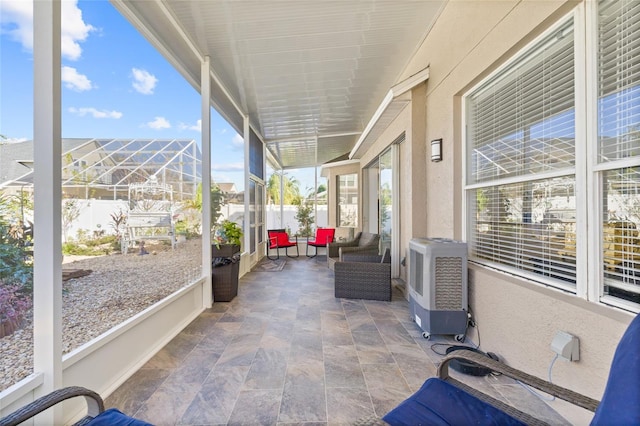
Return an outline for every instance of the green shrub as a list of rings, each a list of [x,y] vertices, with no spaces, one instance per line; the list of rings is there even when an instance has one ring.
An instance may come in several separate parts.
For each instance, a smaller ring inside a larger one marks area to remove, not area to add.
[[[113,235],[107,235],[97,238],[84,241],[83,242],[83,243],[90,247],[95,247],[108,244],[112,246],[114,242],[117,242],[117,236]]]
[[[3,206],[6,199],[0,195],[0,283],[19,285],[28,290],[32,289],[33,279],[33,270],[31,262],[31,257],[25,245],[27,240],[24,239],[20,232],[16,232],[18,228],[10,225],[3,214],[4,210]]]
[[[62,251],[63,255],[99,256],[101,255],[110,254],[111,252],[120,250],[120,242],[117,235],[107,235],[95,236],[96,234],[91,235],[87,232],[82,232],[78,231],[78,240],[63,242],[62,247]]]
[[[298,204],[297,208],[297,212],[295,217],[299,225],[298,236],[308,237],[309,236],[313,236],[313,232],[312,227],[314,223],[313,204],[309,202]]]

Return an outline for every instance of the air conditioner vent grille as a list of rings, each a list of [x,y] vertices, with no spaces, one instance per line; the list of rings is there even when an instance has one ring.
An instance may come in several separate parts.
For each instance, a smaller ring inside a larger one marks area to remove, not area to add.
[[[435,257],[435,308],[438,310],[455,310],[461,308],[463,295],[462,296],[463,284],[461,281],[462,273],[462,257]]]

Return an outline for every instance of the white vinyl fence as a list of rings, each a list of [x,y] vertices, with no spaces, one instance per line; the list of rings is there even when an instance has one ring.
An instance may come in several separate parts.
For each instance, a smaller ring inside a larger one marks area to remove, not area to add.
[[[116,214],[120,211],[127,213],[128,209],[126,200],[75,200],[78,206],[79,216],[71,222],[66,232],[68,239],[76,239],[78,231],[82,230],[91,235],[96,231],[102,231],[106,234],[114,234],[112,214]],[[298,232],[299,228],[298,222],[295,218],[297,211],[297,206],[291,205],[284,205],[282,213],[279,205],[266,205],[265,210],[266,215],[265,222],[265,229],[277,229],[284,228],[289,230],[294,235]],[[244,206],[240,204],[228,204],[221,207],[222,218],[238,221],[244,216]],[[326,227],[328,223],[327,205],[319,205],[316,210],[312,213],[316,219],[316,227]]]

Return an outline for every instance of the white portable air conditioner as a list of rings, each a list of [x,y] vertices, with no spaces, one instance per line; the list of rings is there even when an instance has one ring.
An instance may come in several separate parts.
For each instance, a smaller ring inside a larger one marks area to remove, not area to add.
[[[455,335],[456,340],[463,342],[468,323],[467,244],[463,242],[441,238],[416,238],[409,241],[409,275],[410,309],[411,317],[423,331],[423,337],[429,339],[432,334],[441,335]]]

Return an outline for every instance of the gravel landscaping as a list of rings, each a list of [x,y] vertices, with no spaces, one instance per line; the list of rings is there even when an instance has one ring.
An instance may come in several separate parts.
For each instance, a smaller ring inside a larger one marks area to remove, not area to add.
[[[140,256],[136,250],[130,250],[127,255],[119,254],[88,258],[64,264],[64,269],[88,269],[93,272],[86,276],[71,279],[63,283],[63,352],[66,354],[171,294],[201,275],[201,240],[195,239],[176,246],[175,251],[168,245],[147,243],[146,248],[149,254]],[[30,317],[23,328],[6,337],[0,339],[0,392],[28,375],[33,371],[33,329]]]

